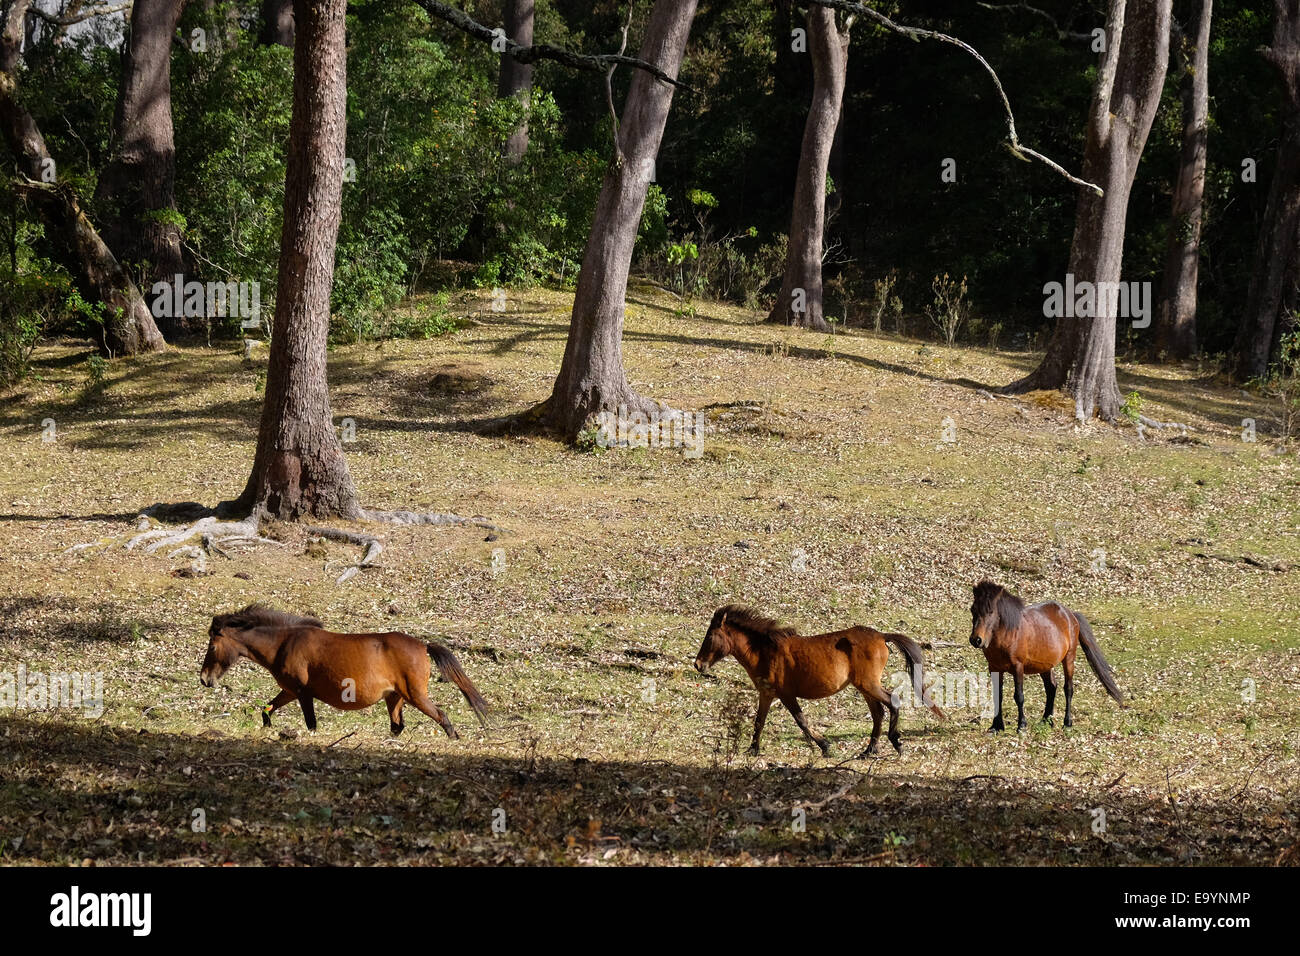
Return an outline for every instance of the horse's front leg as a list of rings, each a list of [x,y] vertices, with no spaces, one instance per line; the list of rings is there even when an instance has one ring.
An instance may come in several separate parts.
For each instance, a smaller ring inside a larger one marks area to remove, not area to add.
[[[989,733],[1000,732],[1004,730],[1004,723],[1002,714],[1003,704],[1003,685],[1002,672],[990,671],[991,686],[995,705],[994,717]]]
[[[1014,686],[1014,698],[1018,711],[1018,718],[1017,733],[1023,732],[1027,726],[1024,710],[1024,673],[1022,667],[1016,667],[1013,672]]]
[[[271,715],[276,711],[297,698],[297,693],[289,690],[282,690],[279,694],[263,707],[262,712],[263,727],[271,727]]]
[[[806,738],[821,749],[823,756],[830,756],[830,746],[828,741],[822,736],[813,731],[807,721],[795,697],[789,698],[782,698],[782,703],[789,711]]]
[[[753,738],[748,754],[752,756],[758,756],[760,738],[770,707],[775,695],[769,692],[760,691],[758,708],[755,720]]]

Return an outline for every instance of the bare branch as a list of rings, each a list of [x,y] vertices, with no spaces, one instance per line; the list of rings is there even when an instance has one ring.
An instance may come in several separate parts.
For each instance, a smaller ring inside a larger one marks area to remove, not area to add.
[[[1013,154],[1022,159],[1037,159],[1074,184],[1088,188],[1100,196],[1105,194],[1101,187],[1076,177],[1048,157],[1026,146],[1019,140],[1013,112],[1000,79],[990,64],[978,51],[960,39],[935,31],[899,24],[874,9],[850,0],[807,0],[812,4],[856,14],[889,30],[914,40],[930,39],[956,46],[975,58],[991,78],[1001,100],[1007,123],[1009,147]]]
[[[981,2],[977,6],[997,12],[1006,12],[1019,11],[1040,17],[1050,23],[1060,39],[1091,40],[1093,34],[1068,30],[1060,26],[1059,22],[1048,12],[1025,3],[994,4]]]
[[[30,12],[52,25],[61,26],[70,26],[100,16],[107,16],[130,10],[133,5],[130,1],[110,7],[104,7],[96,6],[84,11],[72,14],[56,14],[47,12],[36,6],[31,7]]]
[[[605,75],[605,87],[607,104],[612,122],[614,151],[616,164],[621,166],[625,160],[619,141],[619,120],[614,101],[612,84],[613,76],[618,64],[610,66]],[[633,3],[629,2],[627,19],[622,30],[621,44],[618,52],[621,56],[625,51],[633,13]]]
[[[619,64],[648,72],[657,79],[674,87],[693,92],[689,86],[679,81],[652,64],[634,57],[618,54],[584,54],[547,44],[520,45],[476,21],[462,11],[437,0],[415,0],[430,16],[443,21],[477,39],[504,47],[503,54],[512,56],[517,62],[526,64],[544,60],[550,60],[575,69],[594,72],[604,72]]]

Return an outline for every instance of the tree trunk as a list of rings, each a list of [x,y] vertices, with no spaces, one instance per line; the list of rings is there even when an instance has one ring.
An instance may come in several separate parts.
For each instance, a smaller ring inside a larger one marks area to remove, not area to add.
[[[600,411],[617,412],[621,405],[631,411],[648,410],[653,403],[635,393],[626,380],[621,349],[627,279],[646,194],[673,97],[673,87],[638,69],[631,79],[617,138],[618,150],[605,175],[579,277],[564,358],[551,396],[538,412],[543,421],[572,441]],[[655,0],[639,56],[675,79],[678,74],[696,6],[695,0]]]
[[[1132,184],[1159,102],[1167,67],[1172,0],[1144,0],[1126,11],[1126,0],[1111,0],[1108,18],[1106,50],[1102,55],[1088,122],[1082,179],[1101,185],[1104,197],[1081,186],[1069,264],[1075,282],[1118,284],[1121,276],[1127,207]],[[1041,363],[1033,373],[1007,387],[1007,392],[1063,388],[1074,398],[1078,417],[1086,420],[1096,415],[1108,421],[1115,420],[1122,405],[1115,372],[1116,315],[1107,296],[1098,296],[1094,316],[1060,317]]]
[[[840,116],[846,73],[849,43],[849,27],[841,28],[835,12],[823,7],[813,7],[807,12],[808,44],[814,70],[814,86],[811,106],[805,126],[795,188],[786,264],[780,294],[766,321],[820,330],[829,329],[823,314],[822,255],[825,218],[827,169]]]
[[[141,267],[148,288],[157,280],[170,281],[184,270],[179,227],[156,214],[174,213],[175,158],[170,85],[170,53],[183,6],[182,0],[135,0],[123,52],[123,67],[116,108],[110,161],[100,178],[95,197],[103,227],[103,238],[125,264]],[[164,331],[171,335],[186,329],[185,316],[168,316],[162,323]]]
[[[332,420],[326,372],[330,298],[341,206],[346,125],[345,0],[295,0],[294,98],[287,160],[284,214],[275,315],[264,403],[253,469],[244,493],[222,510],[246,513],[262,505],[269,514],[290,520],[303,515],[360,517],[356,493]]]
[[[1161,302],[1156,333],[1158,346],[1176,358],[1189,358],[1197,352],[1196,315],[1200,241],[1201,237],[1208,134],[1208,67],[1212,0],[1199,0],[1194,22],[1189,23],[1185,42],[1194,46],[1186,58],[1182,85],[1183,133],[1179,168],[1174,192]]]
[[[1235,346],[1237,377],[1242,380],[1264,376],[1283,332],[1294,323],[1293,312],[1300,304],[1300,203],[1300,5],[1293,0],[1274,0],[1276,12],[1273,42],[1263,55],[1277,69],[1283,90],[1283,129],[1276,156],[1276,163],[1256,252],[1256,262]]]
[[[508,138],[503,149],[503,155],[509,165],[514,166],[520,163],[527,150],[529,139],[527,112],[531,96],[533,65],[520,63],[509,56],[502,56],[499,75],[498,98],[503,99],[513,97],[519,100],[525,111],[524,116]],[[534,34],[534,0],[502,0],[503,28],[507,36],[520,46],[532,46]]]
[[[0,131],[27,182],[16,188],[34,201],[46,224],[57,256],[72,275],[83,298],[100,306],[103,320],[102,351],[111,356],[164,350],[166,346],[138,289],[81,208],[75,192],[67,183],[45,182],[47,170],[55,168],[42,135],[33,118],[19,100],[16,75],[20,64],[25,17],[31,0],[13,0],[8,5],[0,43]]]
[[[295,25],[293,7],[293,0],[263,0],[261,7],[261,15],[262,19],[259,40],[263,45],[279,45],[293,49],[295,36]]]

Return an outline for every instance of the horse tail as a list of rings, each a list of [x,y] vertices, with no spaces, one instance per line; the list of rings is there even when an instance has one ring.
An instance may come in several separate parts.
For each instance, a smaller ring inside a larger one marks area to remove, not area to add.
[[[487,703],[471,680],[465,673],[453,653],[445,647],[436,643],[427,643],[428,652],[444,679],[453,683],[459,688],[474,711],[482,726],[487,727],[486,715],[488,710]]]
[[[894,643],[904,656],[907,669],[915,692],[937,717],[946,719],[946,715],[930,699],[928,688],[924,687],[923,658],[922,649],[913,639],[901,634],[882,634],[885,643]]]
[[[1126,706],[1123,698],[1114,678],[1113,670],[1101,652],[1089,623],[1084,616],[1076,612],[1071,612],[1076,620],[1079,628],[1079,640],[1091,668],[1109,695],[1122,706]]]

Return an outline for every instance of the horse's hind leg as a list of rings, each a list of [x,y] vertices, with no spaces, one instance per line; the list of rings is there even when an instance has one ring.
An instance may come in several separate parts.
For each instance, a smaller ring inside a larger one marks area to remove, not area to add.
[[[405,701],[395,690],[384,695],[390,716],[390,730],[393,736],[397,736],[401,734],[404,728],[402,713]]]
[[[271,716],[274,712],[296,699],[297,693],[287,690],[283,690],[265,706],[262,711],[262,719],[264,727],[271,727]]]
[[[1054,701],[1057,690],[1051,670],[1045,672],[1041,675],[1045,690],[1046,701],[1045,710],[1041,720],[1046,723],[1051,724],[1054,710]]]
[[[1064,727],[1069,727],[1073,726],[1072,711],[1072,701],[1074,688],[1073,683],[1074,665],[1075,661],[1074,654],[1070,652],[1063,661],[1064,677],[1065,709]]]
[[[422,712],[433,719],[439,724],[450,739],[459,739],[459,735],[450,721],[446,716],[425,694],[417,693],[409,698],[410,702]]]
[[[788,698],[780,698],[783,704],[791,714],[808,741],[821,749],[823,756],[830,756],[830,745],[826,739],[811,729],[795,697]]]
[[[881,733],[884,710],[884,706],[878,701],[868,695],[864,691],[863,696],[865,697],[873,719],[873,726],[869,744],[857,759],[863,759],[875,755],[878,751],[878,740]]]
[[[868,686],[860,686],[859,690],[868,698],[869,703],[876,702],[879,707],[888,709],[890,716],[888,738],[896,751],[901,753],[902,748],[901,735],[898,729],[899,709],[894,700],[892,695],[878,683]],[[874,748],[879,732],[879,723],[878,718],[873,729],[872,746],[867,749],[874,753]],[[875,717],[875,708],[873,708],[873,720]]]
[[[305,691],[300,694],[298,698],[304,717],[308,731],[314,732],[317,727],[317,723],[314,711],[314,699],[309,692]]]

